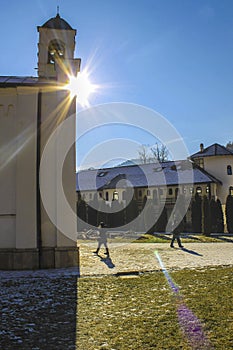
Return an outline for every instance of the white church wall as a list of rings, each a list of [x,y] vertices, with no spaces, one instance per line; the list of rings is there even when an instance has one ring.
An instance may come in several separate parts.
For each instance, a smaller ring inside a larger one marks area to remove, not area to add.
[[[17,134],[20,140],[17,157],[17,163],[16,194],[16,248],[36,248],[37,244],[36,233],[37,229],[36,224],[36,153],[37,131],[37,109],[38,89],[23,87],[18,87],[17,90],[18,95],[17,122]]]
[[[42,242],[44,247],[48,247],[55,246],[59,247],[63,246],[76,246],[76,241],[71,240],[66,236],[66,232],[62,233],[56,228],[62,226],[68,227],[68,232],[72,231],[75,238],[76,236],[76,222],[73,217],[69,218],[64,216],[64,204],[60,197],[58,179],[57,175],[62,167],[62,184],[67,198],[74,213],[76,209],[76,202],[75,183],[76,179],[75,174],[75,145],[72,146],[64,162],[60,155],[61,155],[65,140],[64,140],[55,143],[53,153],[54,151],[54,158],[48,165],[50,177],[47,182],[48,184],[48,189],[51,193],[50,200],[50,207],[53,208],[54,213],[54,217],[56,217],[56,224],[52,223],[42,205],[41,220],[42,218]],[[42,124],[41,147],[41,154],[42,154],[49,138],[55,129],[67,116],[71,116],[75,111],[75,103],[70,104],[67,92],[60,91],[42,94]],[[69,131],[68,140],[72,137],[75,141],[75,127]],[[73,136],[69,134],[72,132]]]
[[[42,108],[41,115],[41,155],[42,157],[45,146],[56,127],[57,119],[56,112],[58,104],[55,91],[42,94],[41,101]],[[42,203],[41,204],[41,221],[42,243],[44,247],[52,247],[56,246],[57,242],[56,233],[56,229],[55,225],[51,221]],[[56,156],[56,149],[53,149],[54,157],[46,165],[46,167],[50,176],[46,178],[47,189],[46,187],[44,191],[48,191],[52,194],[49,197],[50,202],[48,203],[53,210],[53,217],[57,216],[56,215]],[[42,172],[40,176],[43,176]]]
[[[16,220],[15,215],[4,215],[0,217],[0,244],[1,248],[15,248],[16,240],[16,230],[15,226],[16,226],[15,222]]]
[[[15,223],[16,207],[15,202],[16,190],[15,186],[16,180],[16,162],[17,144],[18,140],[16,130],[16,117],[15,113],[17,102],[16,90],[12,88],[10,89],[4,89],[0,96],[0,173],[0,234],[0,246],[4,248],[7,247],[15,247]]]

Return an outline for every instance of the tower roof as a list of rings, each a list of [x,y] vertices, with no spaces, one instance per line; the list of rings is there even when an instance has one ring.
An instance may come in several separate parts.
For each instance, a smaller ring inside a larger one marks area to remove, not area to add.
[[[51,18],[42,25],[41,28],[57,29],[66,30],[74,30],[64,19],[60,17],[59,13],[57,13],[56,17]]]

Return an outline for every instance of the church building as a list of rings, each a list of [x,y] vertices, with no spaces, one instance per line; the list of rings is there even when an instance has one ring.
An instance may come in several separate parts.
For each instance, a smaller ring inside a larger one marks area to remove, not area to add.
[[[23,76],[0,76],[0,218],[0,269],[23,269],[58,268],[78,265],[78,250],[76,241],[59,230],[59,225],[50,218],[41,200],[40,183],[43,173],[40,174],[40,164],[44,148],[56,128],[65,120],[76,113],[76,106],[75,99],[71,99],[69,91],[64,88],[67,84],[69,75],[78,75],[81,60],[74,58],[75,41],[76,31],[57,13],[56,17],[50,19],[37,28],[39,34],[38,53],[38,77]],[[65,160],[62,171],[64,192],[71,208],[75,212],[76,201],[75,182],[75,143],[70,149]],[[50,178],[53,189],[47,188],[51,193],[50,203],[58,221],[62,220],[63,214],[62,206],[59,202],[59,195],[56,190],[58,186],[57,171],[59,151],[64,145],[58,144],[54,149],[53,161],[48,165]],[[68,232],[76,233],[76,222],[72,217],[67,228]],[[73,133],[75,133],[75,118],[73,118]]]

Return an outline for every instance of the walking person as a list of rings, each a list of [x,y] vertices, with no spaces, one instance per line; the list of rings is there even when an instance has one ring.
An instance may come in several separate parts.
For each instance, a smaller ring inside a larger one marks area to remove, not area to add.
[[[182,248],[183,248],[183,246],[181,242],[180,235],[183,230],[183,220],[179,215],[175,214],[174,213],[172,228],[173,226],[172,233],[172,239],[170,245],[171,248],[174,248],[174,243],[176,239],[177,242],[179,247]]]
[[[103,227],[105,226],[103,222],[102,221],[99,225],[99,233],[98,242],[98,246],[95,252],[94,253],[98,255],[99,251],[101,247],[101,245],[104,245],[106,250],[105,254],[106,254],[108,258],[109,256],[109,250],[107,244],[107,238],[106,229]]]

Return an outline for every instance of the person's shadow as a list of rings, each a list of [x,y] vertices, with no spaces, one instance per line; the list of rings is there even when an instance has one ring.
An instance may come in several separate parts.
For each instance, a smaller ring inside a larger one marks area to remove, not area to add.
[[[112,261],[110,257],[111,256],[104,257],[98,256],[100,257],[100,261],[106,264],[108,268],[112,269],[113,267],[114,269],[115,265]]]
[[[202,256],[203,256],[203,255],[197,252],[183,247],[182,249],[181,247],[182,251],[183,251],[193,255]]]

